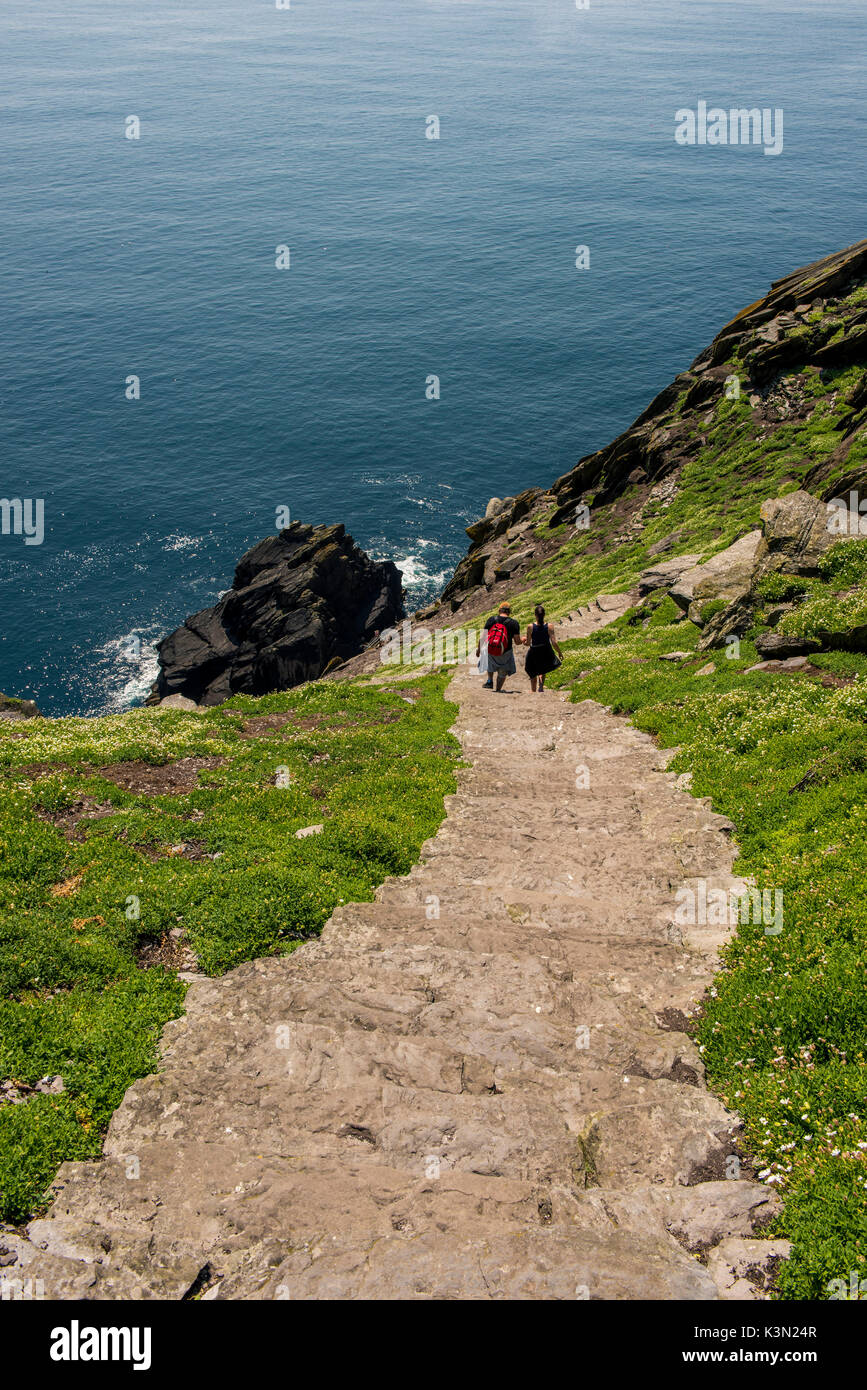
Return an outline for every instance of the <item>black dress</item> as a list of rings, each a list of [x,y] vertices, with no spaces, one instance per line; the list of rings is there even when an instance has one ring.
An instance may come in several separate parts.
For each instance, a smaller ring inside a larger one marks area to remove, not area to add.
[[[551,645],[548,624],[540,625],[534,622],[531,626],[531,644],[527,653],[525,665],[526,674],[531,677],[536,677],[546,674],[555,669],[559,663]]]

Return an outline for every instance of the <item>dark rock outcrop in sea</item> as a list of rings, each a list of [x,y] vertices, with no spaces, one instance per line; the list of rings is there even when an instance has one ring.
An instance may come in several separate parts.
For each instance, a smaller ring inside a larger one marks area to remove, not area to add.
[[[376,562],[357,547],[342,525],[316,527],[295,522],[275,536],[262,540],[244,555],[237,566],[232,587],[215,605],[192,616],[158,645],[160,671],[148,703],[179,695],[203,705],[216,705],[237,693],[259,695],[291,687],[320,676],[332,663],[352,657],[404,615],[400,572],[392,562]]]

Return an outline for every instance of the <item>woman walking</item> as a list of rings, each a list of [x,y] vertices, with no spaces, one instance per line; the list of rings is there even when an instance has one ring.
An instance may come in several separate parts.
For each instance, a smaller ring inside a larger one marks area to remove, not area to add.
[[[545,609],[541,604],[535,607],[535,622],[528,625],[523,644],[529,648],[526,658],[525,669],[530,679],[532,693],[543,693],[546,674],[558,667],[562,660],[562,652],[551,625],[545,622]]]

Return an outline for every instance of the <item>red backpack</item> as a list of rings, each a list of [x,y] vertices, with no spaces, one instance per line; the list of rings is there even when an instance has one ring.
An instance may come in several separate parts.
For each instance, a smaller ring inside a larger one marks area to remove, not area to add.
[[[488,632],[487,650],[490,655],[501,656],[509,646],[509,636],[508,631],[504,623],[498,619],[491,627]]]

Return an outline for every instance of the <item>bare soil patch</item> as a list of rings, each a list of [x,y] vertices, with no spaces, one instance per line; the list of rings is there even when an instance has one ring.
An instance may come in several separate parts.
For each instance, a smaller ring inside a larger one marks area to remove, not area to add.
[[[36,818],[53,824],[69,841],[82,842],[85,838],[84,829],[88,823],[116,814],[117,808],[109,803],[99,803],[90,797],[83,797],[64,811],[51,813],[37,807]]]
[[[245,720],[240,737],[247,739],[269,736],[277,732],[288,724],[298,725],[292,712],[284,712],[252,717]],[[307,722],[315,727],[311,720]]]
[[[171,971],[195,971],[198,967],[198,960],[181,929],[174,929],[159,936],[146,937],[139,941],[136,950],[136,954],[139,966],[144,969],[160,965]]]
[[[99,774],[126,791],[151,795],[180,795],[196,789],[199,785],[198,776],[200,771],[225,765],[227,759],[220,757],[189,757],[175,762],[162,765],[153,765],[140,761],[124,762],[100,768]]]

